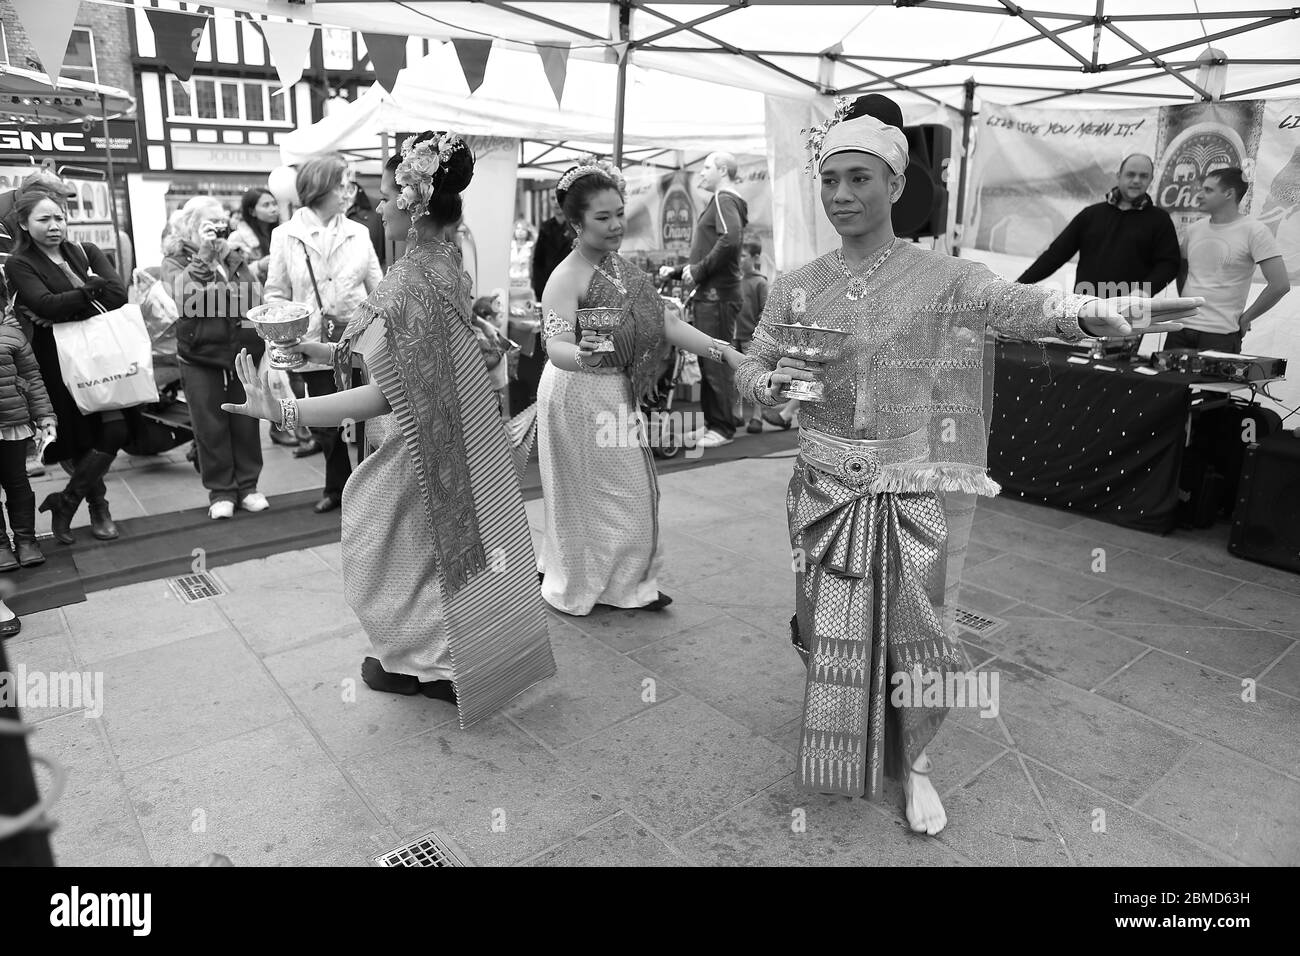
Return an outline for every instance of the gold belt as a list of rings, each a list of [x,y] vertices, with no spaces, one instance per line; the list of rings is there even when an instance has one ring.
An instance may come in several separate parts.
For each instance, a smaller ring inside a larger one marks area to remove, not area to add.
[[[851,439],[838,437],[803,426],[800,431],[800,457],[805,463],[830,476],[849,485],[860,485],[872,480],[884,466],[925,460],[929,451],[927,429],[919,429],[905,436],[887,439]]]

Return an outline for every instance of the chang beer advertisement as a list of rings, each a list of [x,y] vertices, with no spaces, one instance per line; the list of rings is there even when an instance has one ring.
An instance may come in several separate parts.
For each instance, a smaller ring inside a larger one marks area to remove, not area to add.
[[[697,188],[695,170],[667,171],[649,166],[631,166],[623,170],[627,183],[627,222],[623,250],[654,253],[687,259],[700,215],[712,198],[712,193]],[[746,239],[754,239],[763,244],[765,256],[771,257],[772,203],[766,156],[738,156],[738,172],[734,188],[748,205],[748,222],[744,231]]]
[[[1265,103],[1261,100],[1197,103],[1159,108],[1156,148],[1156,168],[1151,190],[1152,200],[1171,214],[1181,240],[1188,225],[1206,215],[1199,209],[1199,190],[1204,177],[1218,168],[1241,167],[1248,181],[1254,180],[1255,164],[1260,144]]]
[[[1265,101],[1261,140],[1253,177],[1246,177],[1253,182],[1248,195],[1250,213],[1257,218],[1275,234],[1293,284],[1300,283],[1300,99]]]

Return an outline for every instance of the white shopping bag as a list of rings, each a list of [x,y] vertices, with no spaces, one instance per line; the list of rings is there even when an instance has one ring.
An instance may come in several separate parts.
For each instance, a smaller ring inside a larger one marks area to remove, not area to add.
[[[81,413],[91,413],[125,408],[156,402],[159,397],[154,375],[151,342],[139,307],[132,303],[115,310],[103,311],[88,320],[55,324],[53,328],[63,381]]]

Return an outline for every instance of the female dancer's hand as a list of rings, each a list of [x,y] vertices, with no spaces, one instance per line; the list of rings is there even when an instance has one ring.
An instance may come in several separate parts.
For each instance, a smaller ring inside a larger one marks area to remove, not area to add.
[[[293,347],[291,351],[299,353],[310,363],[321,365],[332,365],[334,360],[334,349],[332,344],[323,342],[302,342]]]
[[[591,361],[593,354],[600,356],[595,351],[603,340],[602,334],[590,329],[583,329],[581,337],[577,344],[578,353],[577,357],[578,363],[593,365],[598,364]]]
[[[282,419],[279,401],[273,399],[267,379],[269,369],[259,379],[256,364],[246,349],[242,349],[235,359],[235,366],[238,377],[246,392],[246,401],[242,404],[223,403],[220,408],[228,413],[269,420],[278,424]]]

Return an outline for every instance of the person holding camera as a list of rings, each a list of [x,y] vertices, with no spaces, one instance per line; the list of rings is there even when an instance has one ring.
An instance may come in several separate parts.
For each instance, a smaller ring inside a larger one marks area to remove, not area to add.
[[[302,206],[272,233],[270,266],[264,292],[265,302],[296,301],[314,309],[304,341],[336,343],[343,338],[348,319],[382,280],[381,268],[367,227],[345,217],[357,189],[346,160],[337,154],[327,154],[304,163],[297,170],[296,187]],[[338,509],[351,468],[344,428],[312,428],[313,440],[318,443],[326,456],[326,481],[322,497],[313,508],[318,514]],[[331,368],[310,362],[298,368],[310,398],[337,392]],[[309,453],[309,449],[300,448],[294,455]]]
[[[229,219],[221,203],[210,197],[194,197],[183,206],[164,250],[161,279],[178,306],[177,347],[184,391],[190,411],[198,453],[199,470],[210,500],[210,519],[231,519],[237,506],[248,512],[262,512],[270,506],[257,487],[263,464],[259,423],[221,411],[222,403],[244,403],[245,391],[235,372],[234,358],[244,348],[257,360],[264,350],[264,344],[247,318],[248,310],[260,302],[260,287],[244,252],[229,242]]]
[[[57,323],[84,321],[127,304],[127,289],[103,252],[93,244],[68,240],[67,204],[62,197],[42,189],[27,188],[19,195],[15,208],[19,234],[15,251],[6,264],[6,274],[15,298],[15,306],[26,310],[33,325],[30,342],[57,418],[58,440],[44,449],[44,460],[65,462],[71,476],[64,490],[47,496],[39,510],[51,512],[53,537],[62,544],[75,543],[69,526],[83,500],[87,500],[93,536],[103,541],[119,537],[109,509],[104,479],[118,453],[138,432],[140,421],[138,408],[82,413],[64,383],[53,327]]]

